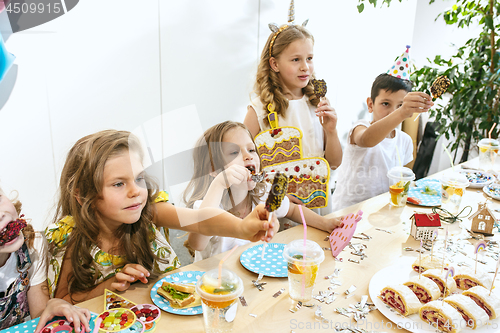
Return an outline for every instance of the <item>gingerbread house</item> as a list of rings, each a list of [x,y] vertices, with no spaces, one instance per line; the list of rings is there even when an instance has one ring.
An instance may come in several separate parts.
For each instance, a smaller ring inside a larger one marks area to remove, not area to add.
[[[416,240],[432,240],[434,231],[441,226],[439,214],[435,213],[425,214],[427,213],[414,213],[411,218],[412,219],[411,234]]]
[[[484,234],[493,234],[493,228],[497,220],[491,210],[487,207],[486,202],[482,203],[478,203],[478,209],[473,215],[468,218],[472,220],[471,231]]]

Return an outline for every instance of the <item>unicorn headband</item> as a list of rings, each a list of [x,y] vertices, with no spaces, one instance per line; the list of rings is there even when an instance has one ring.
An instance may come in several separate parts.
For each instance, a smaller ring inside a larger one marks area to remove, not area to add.
[[[295,20],[294,11],[294,0],[291,0],[290,6],[288,12],[288,24],[286,24],[279,28],[277,24],[275,23],[269,23],[269,27],[272,32],[274,32],[274,34],[271,40],[269,48],[269,56],[272,57],[272,50],[276,39],[280,33],[289,27],[295,25],[294,20]],[[307,25],[308,21],[308,19],[302,23],[303,28]]]

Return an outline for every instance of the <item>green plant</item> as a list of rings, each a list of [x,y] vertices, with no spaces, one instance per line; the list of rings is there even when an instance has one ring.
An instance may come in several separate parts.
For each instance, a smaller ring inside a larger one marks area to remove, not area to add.
[[[358,11],[359,13],[363,12],[365,5],[363,5],[367,2],[375,7],[376,7],[377,3],[377,0],[358,0],[358,6],[357,4]],[[380,0],[380,3],[385,4],[389,7],[392,0]],[[402,0],[399,0],[399,2],[402,2]]]
[[[462,28],[477,24],[480,29],[479,36],[470,39],[448,60],[439,55],[432,60],[428,59],[431,66],[425,66],[412,74],[411,78],[414,83],[414,90],[429,92],[429,88],[437,76],[446,75],[451,81],[448,93],[452,96],[446,104],[442,104],[441,100],[437,101],[435,107],[430,111],[430,115],[439,125],[438,131],[440,136],[444,135],[448,140],[453,137],[454,141],[450,143],[451,149],[455,151],[455,159],[459,146],[463,147],[463,152],[460,162],[467,161],[472,142],[476,142],[487,136],[494,123],[500,124],[500,72],[499,53],[495,51],[500,48],[500,41],[495,31],[500,31],[500,2],[496,0],[456,0],[454,5],[448,10],[438,15],[437,19],[442,17],[447,24]],[[499,133],[496,129],[492,131],[492,138],[497,138]],[[376,5],[376,0],[368,0],[370,4]],[[390,4],[390,0],[382,0],[382,3]],[[360,5],[367,0],[359,0]],[[428,4],[432,4],[435,0],[430,0]]]

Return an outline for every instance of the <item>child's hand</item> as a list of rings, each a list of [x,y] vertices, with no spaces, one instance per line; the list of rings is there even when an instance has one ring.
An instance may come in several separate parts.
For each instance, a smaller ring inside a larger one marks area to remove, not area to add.
[[[218,184],[224,188],[228,188],[233,185],[237,185],[246,182],[251,176],[250,171],[246,168],[244,166],[233,164],[223,171],[216,176],[215,180]]]
[[[410,92],[404,97],[402,106],[399,109],[405,118],[409,118],[415,113],[420,113],[427,112],[434,104],[431,97],[427,94],[422,92]]]
[[[337,116],[336,112],[334,108],[330,106],[328,99],[322,99],[319,103],[315,112],[317,117],[322,117],[322,125],[325,131],[328,133],[334,132],[336,130],[337,120]]]
[[[241,223],[242,229],[242,238],[247,239],[253,242],[261,240],[266,241],[270,241],[279,229],[279,223],[275,213],[273,216],[271,223],[268,223],[268,219],[270,213],[265,209],[263,204],[259,204],[249,215],[243,219],[243,223]],[[266,235],[266,230],[267,231],[267,238]]]
[[[324,230],[330,233],[335,229],[343,226],[343,224],[341,221],[342,217],[334,217],[332,218],[325,218],[325,225],[323,229]]]
[[[135,282],[135,281],[139,280],[144,283],[148,282],[147,278],[150,274],[142,265],[136,264],[127,264],[121,271],[114,276],[114,280],[111,284],[111,288],[114,290],[123,291],[128,289],[131,283]]]
[[[81,324],[83,324],[86,332],[90,332],[89,320],[91,318],[89,310],[82,308],[77,307],[72,305],[66,301],[58,298],[55,298],[48,301],[45,309],[41,315],[37,326],[34,333],[39,333],[41,329],[45,326],[47,322],[56,316],[63,316],[70,322],[74,323],[74,329],[77,333],[81,332]]]

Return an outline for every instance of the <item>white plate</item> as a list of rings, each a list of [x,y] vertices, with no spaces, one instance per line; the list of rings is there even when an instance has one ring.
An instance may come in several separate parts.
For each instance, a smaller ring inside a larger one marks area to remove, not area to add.
[[[494,199],[499,200],[500,200],[500,184],[494,183],[492,184],[490,184],[483,187],[483,192],[487,195]]]
[[[412,257],[404,257],[396,264],[382,269],[372,276],[369,286],[369,294],[372,301],[380,312],[393,323],[392,328],[403,328],[411,332],[417,333],[426,332],[439,332],[420,318],[418,313],[405,317],[401,315],[387,305],[378,297],[382,289],[388,285],[393,284],[402,284],[418,274],[412,270],[411,265],[416,259]],[[468,328],[464,328],[459,332],[489,333],[498,331],[500,327],[500,319],[489,320],[490,325],[479,327],[475,330]],[[495,288],[494,293],[499,297],[499,293]]]
[[[460,173],[464,174],[467,178],[469,182],[469,187],[472,188],[481,188],[487,185],[492,183],[495,179],[495,178],[491,173],[479,170],[461,170]]]

